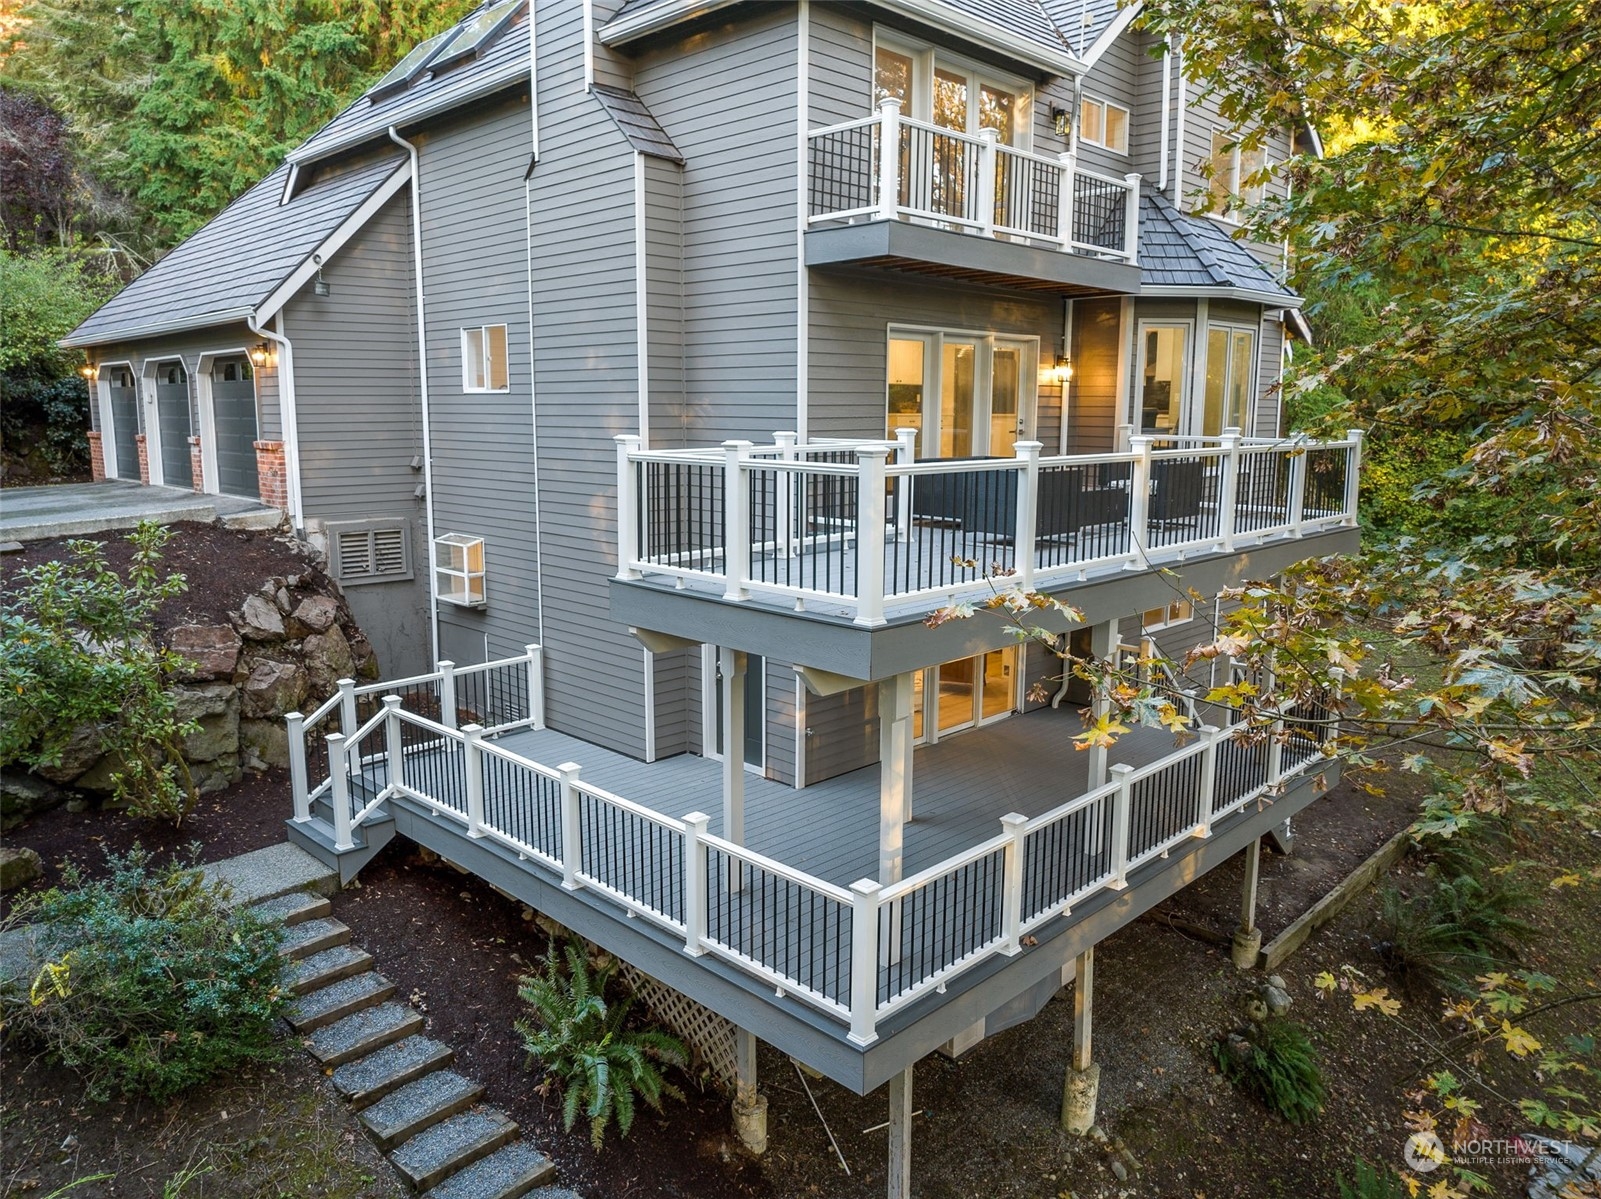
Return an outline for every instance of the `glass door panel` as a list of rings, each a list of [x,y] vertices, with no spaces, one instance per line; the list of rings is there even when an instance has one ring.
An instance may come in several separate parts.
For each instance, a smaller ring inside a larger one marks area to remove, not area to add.
[[[981,721],[988,721],[1011,713],[1016,707],[1016,664],[1018,652],[1016,646],[986,653],[983,658],[982,690],[979,717]]]
[[[1231,340],[1230,375],[1227,414],[1229,426],[1240,428],[1243,434],[1250,434],[1252,425],[1250,418],[1250,399],[1255,337],[1251,331],[1237,330],[1232,333]]]
[[[946,339],[943,346],[942,363],[940,423],[940,458],[969,457],[975,453],[974,439],[977,396],[975,387],[978,346],[976,342]]]
[[[1146,326],[1141,343],[1142,367],[1140,428],[1144,434],[1157,436],[1183,431],[1183,400],[1185,388],[1188,329],[1184,326]]]
[[[926,390],[926,367],[928,342],[922,338],[892,338],[888,345],[887,436],[893,439],[898,429],[911,428],[919,431],[916,452],[919,457],[929,456],[930,448],[927,433],[929,425],[925,412]]]
[[[891,97],[900,99],[902,103],[902,114],[908,116],[916,115],[911,111],[914,62],[910,55],[882,45],[877,47],[875,55],[875,103]]]
[[[990,430],[988,451],[991,456],[1015,457],[1015,444],[1024,430],[1021,398],[1022,380],[1022,352],[1016,348],[1000,346],[993,350],[991,377]]]
[[[975,709],[976,659],[966,659],[942,664],[938,669],[938,729],[941,735],[969,727],[975,723]]]
[[[979,128],[991,128],[997,131],[999,144],[1013,146],[1018,145],[1019,115],[1022,107],[1018,95],[988,84],[980,86]]]
[[[1201,434],[1208,436],[1219,436],[1223,428],[1224,405],[1229,371],[1230,332],[1220,328],[1209,328],[1207,332],[1207,358],[1206,383]]]
[[[1214,326],[1207,329],[1207,365],[1202,434],[1217,437],[1226,427],[1236,427],[1248,435],[1251,430],[1251,399],[1254,371],[1255,331]]]
[[[929,671],[919,670],[913,673],[913,740],[920,743],[924,738],[925,726],[925,703],[926,681]]]

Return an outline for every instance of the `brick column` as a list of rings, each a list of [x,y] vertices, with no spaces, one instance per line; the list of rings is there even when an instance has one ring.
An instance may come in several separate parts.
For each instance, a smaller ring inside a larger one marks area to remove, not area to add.
[[[150,482],[150,477],[146,435],[141,433],[135,436],[138,457],[140,481],[147,486]]]
[[[203,492],[203,460],[200,437],[191,435],[188,440],[193,491],[198,492]]]
[[[104,481],[106,477],[103,454],[102,433],[97,430],[92,430],[87,433],[90,463],[93,481]]]
[[[256,454],[260,501],[265,505],[287,510],[287,478],[284,447],[283,441],[255,441],[254,446]]]

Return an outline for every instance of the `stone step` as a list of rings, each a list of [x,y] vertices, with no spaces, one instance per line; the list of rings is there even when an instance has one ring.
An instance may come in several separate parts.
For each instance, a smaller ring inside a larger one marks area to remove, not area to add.
[[[250,905],[250,910],[265,920],[277,922],[287,927],[297,925],[309,920],[328,916],[332,910],[332,903],[327,897],[306,891],[299,891]]]
[[[299,960],[334,946],[348,943],[352,936],[351,930],[341,922],[330,917],[305,921],[286,930],[279,952],[291,960]]]
[[[360,1121],[380,1147],[387,1150],[473,1105],[484,1092],[481,1085],[451,1070],[440,1070],[425,1075],[401,1087],[361,1112]]]
[[[288,963],[284,972],[285,983],[294,994],[302,995],[343,979],[372,970],[373,959],[367,952],[351,944],[342,944],[316,953],[310,956]]]
[[[234,904],[245,905],[302,890],[311,890],[330,895],[339,889],[339,873],[303,850],[285,841],[204,866],[203,871],[208,881],[227,884]]]
[[[556,1174],[556,1165],[526,1141],[516,1141],[457,1172],[427,1192],[423,1199],[519,1199],[535,1188],[552,1181]]]
[[[410,1007],[392,1002],[384,1003],[356,1012],[313,1032],[305,1041],[308,1051],[326,1066],[338,1066],[422,1031],[423,1018]]]
[[[433,1187],[513,1140],[517,1134],[517,1125],[497,1109],[481,1106],[453,1116],[410,1138],[390,1153],[390,1160],[414,1188],[420,1191]]]
[[[372,1007],[390,998],[396,989],[394,984],[376,972],[370,971],[328,984],[320,989],[305,993],[290,1007],[285,1018],[294,1030],[302,1034],[314,1031],[358,1011]]]
[[[421,1036],[412,1036],[379,1049],[363,1057],[340,1066],[331,1074],[334,1085],[356,1110],[362,1109],[417,1078],[450,1065],[454,1059],[454,1052],[450,1047]]]

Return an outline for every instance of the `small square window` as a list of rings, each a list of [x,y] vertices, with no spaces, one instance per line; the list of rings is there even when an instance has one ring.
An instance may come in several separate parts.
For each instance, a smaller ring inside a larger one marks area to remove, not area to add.
[[[441,601],[468,607],[483,606],[486,602],[484,538],[452,533],[437,538],[434,543],[434,561],[436,592]]]
[[[489,325],[462,329],[463,375],[463,389],[468,392],[503,392],[509,390],[507,326],[503,325]]]
[[[1121,154],[1128,153],[1128,133],[1130,114],[1128,109],[1112,102],[1087,97],[1082,100],[1081,107],[1079,139],[1085,144],[1102,147]]]
[[[1163,607],[1148,610],[1142,614],[1142,632],[1148,633],[1186,623],[1194,618],[1193,604],[1187,600],[1177,600]]]

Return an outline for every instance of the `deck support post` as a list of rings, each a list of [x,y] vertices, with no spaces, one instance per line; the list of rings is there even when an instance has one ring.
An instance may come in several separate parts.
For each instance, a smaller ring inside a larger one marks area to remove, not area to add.
[[[913,1066],[909,1065],[891,1078],[888,1085],[889,1108],[887,1194],[888,1199],[911,1199],[911,1144],[913,1105]]]
[[[735,1027],[736,1086],[733,1104],[733,1128],[741,1143],[748,1152],[758,1156],[766,1152],[768,1100],[758,1092],[757,1059],[757,1039],[754,1033],[742,1028]]]
[[[1261,931],[1255,924],[1255,910],[1259,879],[1261,840],[1259,836],[1246,847],[1244,878],[1242,884],[1240,925],[1234,934],[1231,946],[1231,959],[1236,967],[1243,970],[1253,968],[1257,963],[1262,941]]]
[[[558,765],[562,822],[561,852],[564,889],[577,891],[582,885],[578,877],[582,864],[582,823],[578,788],[580,765],[570,761]]]
[[[878,706],[880,721],[880,782],[879,883],[886,886],[900,881],[904,874],[904,825],[911,819],[913,783],[912,770],[913,740],[912,736],[913,674],[908,671],[878,683]],[[892,901],[880,959],[888,964],[899,959],[901,903]]]
[[[458,708],[456,693],[456,683],[454,662],[442,659],[439,663],[439,687],[440,709],[439,723],[445,727],[453,729],[457,728]]]
[[[304,716],[297,711],[285,714],[294,814],[293,818],[296,823],[308,823],[311,817],[304,733]]]
[[[722,770],[723,792],[722,835],[727,840],[741,846],[745,843],[744,749],[746,728],[745,717],[747,655],[724,645],[718,649],[723,705],[723,755]],[[728,886],[730,891],[741,890],[743,865],[730,857],[728,864]]]
[[[1074,969],[1072,1056],[1064,1080],[1061,1122],[1066,1131],[1081,1135],[1088,1133],[1095,1123],[1098,1094],[1099,1068],[1092,1057],[1092,1037],[1094,945],[1075,957]]]
[[[335,853],[344,853],[354,849],[352,812],[348,766],[348,754],[345,734],[331,733],[326,736],[330,778],[330,798],[335,836]]]
[[[1112,661],[1119,653],[1119,621],[1115,619],[1092,626],[1090,633],[1090,656],[1101,663]],[[1087,790],[1093,790],[1107,783],[1108,750],[1105,746],[1092,746],[1087,752]],[[1092,711],[1097,720],[1110,711],[1110,701],[1103,688],[1096,688],[1092,700]]]
[[[463,743],[463,761],[465,777],[465,789],[469,837],[474,839],[483,838],[485,825],[485,804],[483,768],[482,727],[475,723],[469,723],[460,729],[466,739]]]

